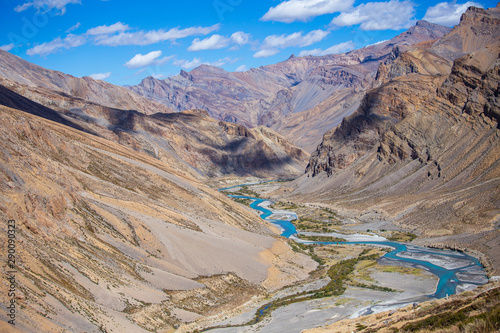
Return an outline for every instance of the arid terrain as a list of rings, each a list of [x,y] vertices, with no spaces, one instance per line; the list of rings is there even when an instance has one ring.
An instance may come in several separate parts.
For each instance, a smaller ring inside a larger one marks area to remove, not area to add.
[[[289,196],[299,201],[319,202],[366,223],[367,230],[377,228],[369,223],[384,220],[419,235],[419,244],[474,250],[487,256],[483,262],[497,275],[500,268],[499,206],[500,164],[498,145],[500,134],[498,125],[500,105],[498,98],[500,36],[500,12],[498,7],[487,11],[473,7],[463,14],[461,23],[441,39],[433,44],[419,44],[404,51],[396,49],[392,58],[381,65],[377,74],[378,86],[366,93],[358,110],[344,120],[340,126],[326,134],[309,162],[307,173],[296,181]]]
[[[242,303],[267,290],[273,290],[305,277],[316,265],[309,257],[295,253],[280,240],[276,240],[271,229],[253,213],[190,176],[148,155],[99,137],[17,110],[1,107],[2,139],[2,193],[1,209],[2,219],[16,220],[16,271],[18,317],[16,327],[25,332],[95,330],[100,327],[115,331],[141,331],[165,329],[227,307]],[[2,284],[2,303],[7,304],[7,284]],[[8,319],[4,311],[1,318]]]
[[[470,7],[453,29],[421,20],[393,39],[345,53],[322,56],[291,57],[284,62],[233,73],[205,64],[167,79],[145,78],[139,85],[122,87],[88,77],[78,78],[33,64],[0,49],[0,220],[0,241],[3,250],[14,249],[1,269],[0,298],[0,332],[195,332],[209,328],[215,332],[307,332],[480,331],[499,330],[500,218],[500,6],[488,9]],[[435,292],[438,277],[417,264],[398,264],[382,256],[392,251],[372,244],[331,244],[339,242],[374,242],[387,240],[408,243],[418,250],[401,255],[423,257],[419,246],[457,250],[476,271],[465,277],[452,297],[425,302]],[[260,197],[268,218],[288,222],[296,232],[284,236],[285,227],[261,218],[250,206]],[[15,326],[8,324],[10,303],[16,306]],[[378,313],[365,316],[378,306]]]
[[[414,27],[390,40],[379,44],[342,54],[322,56],[292,57],[285,61],[277,64],[257,68],[241,73],[230,73],[213,66],[202,65],[189,72],[182,71],[179,75],[163,80],[147,77],[139,85],[128,87],[131,91],[179,111],[195,108],[206,109],[213,118],[233,122],[250,127],[264,125],[276,130],[305,150],[310,152],[317,146],[324,132],[338,125],[344,117],[352,113],[358,106],[364,91],[371,86],[371,82],[380,62],[387,58],[395,45],[410,45],[439,38],[449,31],[449,28],[419,20]]]

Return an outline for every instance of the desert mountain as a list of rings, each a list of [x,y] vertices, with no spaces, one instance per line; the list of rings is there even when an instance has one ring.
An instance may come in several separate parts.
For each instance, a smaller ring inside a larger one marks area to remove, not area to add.
[[[109,139],[150,155],[189,174],[199,177],[209,177],[226,175],[251,176],[283,178],[302,174],[310,155],[296,147],[289,141],[271,129],[260,127],[249,129],[243,126],[214,120],[204,111],[188,111],[177,113],[164,113],[160,112],[148,115],[136,110],[125,110],[101,105],[83,98],[72,96],[60,91],[47,88],[52,81],[47,78],[41,81],[46,82],[45,86],[29,86],[0,77],[0,104],[33,114]],[[106,84],[111,88],[102,92],[119,91],[121,88]],[[42,71],[38,73],[30,72],[31,76],[44,76],[46,72]],[[10,61],[11,56],[6,56],[4,62]],[[146,111],[139,104],[138,110]],[[135,93],[124,90],[128,94]],[[147,107],[155,107],[154,103]],[[106,99],[104,94],[100,99]]]
[[[500,102],[499,98],[500,66],[500,6],[487,10],[471,7],[463,14],[460,24],[435,43],[423,43],[410,47],[397,47],[378,69],[376,87],[365,94],[359,108],[335,129],[325,134],[322,142],[312,156],[305,175],[296,184],[296,197],[312,196],[326,204],[334,204],[362,221],[387,220],[420,234],[428,244],[478,250],[489,257],[494,269],[498,272],[500,268],[499,254],[500,178]]]
[[[24,332],[89,331],[144,332],[171,328],[179,323],[245,302],[255,295],[305,277],[316,265],[312,260],[294,253],[289,247],[272,237],[273,233],[257,215],[218,192],[202,184],[182,170],[149,155],[104,138],[15,109],[0,106],[0,133],[2,145],[0,152],[0,216],[3,221],[16,220],[15,293],[17,308],[16,327]],[[9,304],[7,284],[1,283],[0,302]],[[4,322],[10,319],[2,306],[0,317]],[[2,223],[2,234],[7,235],[7,223]],[[2,275],[7,276],[7,267],[2,265]],[[175,114],[176,119],[190,114]],[[218,126],[213,120],[209,125]]]
[[[2,73],[0,77],[0,133],[2,145],[0,152],[0,218],[5,221],[12,220],[16,223],[15,299],[17,308],[16,327],[23,332],[90,331],[142,332],[173,329],[178,324],[243,304],[255,296],[304,278],[318,265],[307,257],[294,252],[281,241],[273,238],[278,229],[271,229],[253,212],[200,182],[208,176],[233,175],[272,177],[286,177],[303,171],[308,155],[272,130],[261,127],[248,129],[243,126],[212,119],[202,110],[166,113],[169,109],[122,88],[88,78],[78,79],[24,62],[8,53],[1,52]],[[7,284],[0,284],[0,302],[8,305],[11,299]],[[1,228],[1,242],[6,244],[7,226],[5,222]],[[0,321],[9,321],[6,311],[2,307]],[[87,88],[75,92],[70,90],[81,84]],[[2,274],[6,276],[8,267],[2,266]],[[134,109],[120,109],[123,105]]]
[[[420,20],[414,27],[388,41],[343,54],[321,56],[293,57],[277,64],[252,69],[245,72],[227,72],[220,68],[204,65],[196,68],[189,72],[182,71],[179,75],[163,80],[148,77],[136,86],[128,87],[133,91],[178,111],[189,109],[205,109],[216,119],[234,122],[250,127],[264,125],[277,130],[302,148],[311,149],[317,145],[323,133],[339,124],[343,117],[353,112],[359,104],[363,92],[370,84],[370,76],[376,72],[379,62],[385,59],[396,45],[409,45],[439,38],[449,31],[448,28]]]
[[[161,104],[153,102],[122,87],[116,86],[101,80],[95,80],[89,77],[77,78],[61,72],[50,70],[26,61],[5,51],[0,50],[0,77],[29,88],[45,88],[65,95],[83,99],[105,106],[115,108],[127,110],[135,110],[147,114],[151,114],[159,112],[172,112],[171,109]]]

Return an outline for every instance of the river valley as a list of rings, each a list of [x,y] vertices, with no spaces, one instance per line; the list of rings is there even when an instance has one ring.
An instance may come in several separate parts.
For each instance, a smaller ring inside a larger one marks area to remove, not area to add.
[[[310,296],[330,283],[330,277],[324,276],[307,283],[286,288],[269,298],[242,310],[239,315],[217,322],[209,332],[298,332],[342,320],[403,307],[429,300],[442,298],[472,289],[489,281],[478,259],[461,252],[421,247],[404,242],[392,241],[374,232],[354,232],[343,226],[334,231],[330,230],[312,231],[297,228],[295,224],[301,220],[294,210],[273,208],[272,201],[243,193],[240,190],[251,185],[253,189],[266,185],[246,184],[219,189],[226,194],[258,211],[261,218],[278,227],[282,235],[305,248],[321,250],[344,253],[346,261],[374,250],[380,252],[376,260],[369,263],[365,260],[357,264],[355,283],[350,282],[340,296],[309,299],[300,302],[292,302],[269,311],[270,315],[264,315],[264,311],[275,302],[296,294]],[[254,316],[258,308],[261,312],[262,318]],[[336,241],[324,241],[329,238]]]

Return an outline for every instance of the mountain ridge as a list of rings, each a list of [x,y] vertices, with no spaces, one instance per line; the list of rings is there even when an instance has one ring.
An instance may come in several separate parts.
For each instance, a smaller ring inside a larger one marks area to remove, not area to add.
[[[376,71],[379,62],[388,56],[395,45],[408,45],[438,38],[451,29],[424,21],[418,21],[416,25],[390,40],[347,53],[321,56],[291,57],[286,60],[276,64],[251,69],[245,72],[227,72],[217,67],[205,65],[200,66],[188,72],[182,70],[180,74],[167,79],[161,80],[151,77],[145,78],[138,86],[127,86],[130,90],[170,107],[178,111],[195,108],[208,110],[214,118],[238,123],[250,127],[265,125],[277,130],[301,147],[309,150],[320,141],[322,133],[314,132],[313,128],[321,124],[323,132],[339,124],[339,117],[328,117],[337,101],[330,96],[344,90],[354,93],[369,86],[370,75]],[[310,137],[302,138],[303,134],[293,130],[293,123],[297,123],[299,117],[306,120],[301,127],[303,132],[311,131]],[[353,112],[355,108],[348,107],[337,111],[340,116]],[[314,107],[327,100],[331,100],[320,110],[310,112]],[[353,105],[359,103],[359,99],[351,99],[348,104]]]
[[[77,78],[71,75],[56,71],[47,69],[24,60],[6,51],[0,49],[0,77],[30,88],[44,88],[87,100],[104,106],[122,109],[134,109],[147,114],[159,112],[173,112],[170,108],[158,103],[156,103],[134,93],[123,87],[116,86],[101,80],[95,80],[90,77]]]
[[[16,108],[114,141],[138,151],[144,152],[171,165],[175,165],[196,177],[210,177],[227,175],[252,176],[283,178],[301,174],[309,156],[273,130],[249,129],[239,125],[213,120],[206,111],[198,110],[186,111],[178,113],[156,113],[149,115],[133,110],[124,110],[106,107],[80,98],[68,96],[42,87],[31,88],[19,85],[9,80],[0,78],[0,104]]]

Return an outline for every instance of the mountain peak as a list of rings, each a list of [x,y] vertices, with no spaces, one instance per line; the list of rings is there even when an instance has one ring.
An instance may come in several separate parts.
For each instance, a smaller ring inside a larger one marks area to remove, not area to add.
[[[418,20],[416,24],[409,29],[405,34],[410,35],[417,33],[422,34],[428,35],[429,39],[436,39],[441,37],[445,34],[452,30],[451,28],[438,24],[426,21],[427,20]]]
[[[430,28],[431,27],[437,26],[438,25],[425,20],[418,20],[415,25],[415,26],[426,27]]]

